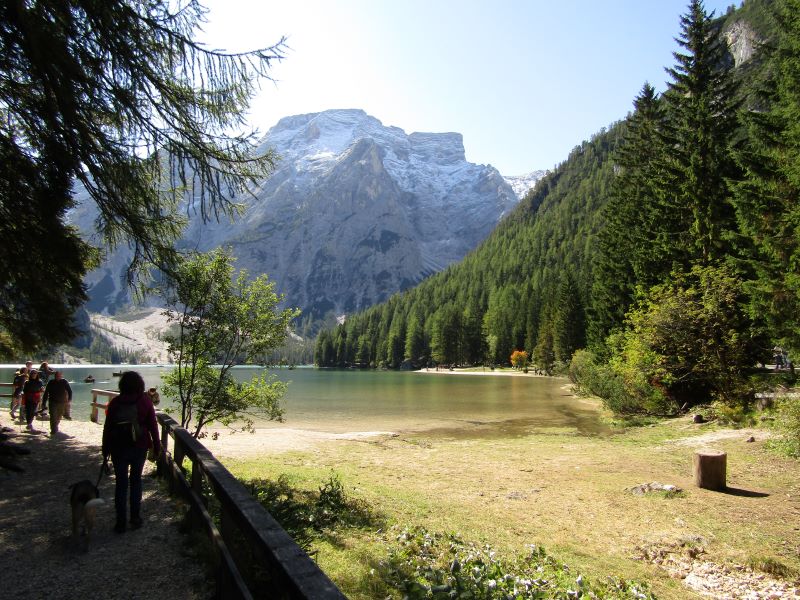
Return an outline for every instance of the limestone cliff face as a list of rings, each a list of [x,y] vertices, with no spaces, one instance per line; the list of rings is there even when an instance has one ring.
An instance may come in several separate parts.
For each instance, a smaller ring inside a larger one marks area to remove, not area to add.
[[[724,28],[723,33],[727,43],[729,51],[734,62],[734,67],[739,67],[751,59],[755,54],[759,44],[763,42],[750,24],[746,21],[739,19]]]
[[[508,182],[492,167],[466,162],[461,134],[406,133],[396,127],[387,127],[360,110],[335,110],[283,118],[263,139],[263,148],[273,148],[281,158],[274,172],[260,184],[255,197],[242,196],[247,212],[234,223],[207,223],[191,220],[180,245],[205,251],[221,245],[233,247],[238,266],[254,274],[267,273],[286,298],[286,304],[299,307],[316,318],[347,313],[372,305],[458,260],[482,241],[518,199]],[[92,310],[111,312],[128,299],[120,276],[126,263],[124,253],[118,253],[89,277]],[[75,217],[86,231],[90,226],[88,211],[76,210]]]

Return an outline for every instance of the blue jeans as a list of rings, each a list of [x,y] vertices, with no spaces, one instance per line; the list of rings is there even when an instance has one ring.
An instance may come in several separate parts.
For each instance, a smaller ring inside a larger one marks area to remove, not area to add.
[[[142,494],[142,481],[141,477],[147,454],[147,449],[130,447],[110,452],[114,468],[115,478],[115,506],[117,523],[126,524],[128,491],[130,486],[130,519],[139,519]]]

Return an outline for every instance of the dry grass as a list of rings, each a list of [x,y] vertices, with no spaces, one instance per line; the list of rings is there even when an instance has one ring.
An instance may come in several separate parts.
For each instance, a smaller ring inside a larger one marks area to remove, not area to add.
[[[525,437],[497,438],[477,431],[450,435],[417,434],[369,441],[330,442],[310,452],[285,453],[258,460],[226,461],[234,473],[243,477],[276,477],[283,472],[299,487],[315,488],[335,470],[350,493],[386,514],[392,524],[424,526],[430,530],[459,532],[466,538],[489,543],[500,552],[516,555],[529,543],[542,544],[551,554],[592,578],[613,575],[649,581],[659,598],[692,598],[687,589],[657,566],[636,559],[643,547],[701,539],[707,561],[734,564],[779,564],[792,573],[800,572],[800,463],[771,454],[763,447],[765,432],[721,430],[709,425],[693,425],[685,418],[604,437],[579,437],[568,431],[531,431]],[[322,566],[351,598],[370,597],[369,569],[384,555],[376,537],[358,532],[341,547],[322,547],[318,556]],[[709,445],[728,452],[728,493],[717,493],[693,487],[691,465],[695,448]],[[687,491],[678,497],[634,496],[625,488],[652,481],[674,484]],[[744,442],[753,433],[757,442]]]

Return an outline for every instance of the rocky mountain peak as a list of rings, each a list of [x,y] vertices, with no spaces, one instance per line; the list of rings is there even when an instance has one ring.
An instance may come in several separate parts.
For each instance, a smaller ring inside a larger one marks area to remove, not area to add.
[[[256,196],[242,195],[245,215],[234,223],[203,223],[197,219],[190,220],[182,245],[203,251],[222,245],[233,248],[238,267],[247,269],[251,274],[268,273],[289,305],[298,307],[314,319],[349,313],[380,302],[461,258],[487,236],[501,218],[519,201],[513,189],[494,167],[466,162],[462,135],[458,133],[406,133],[400,128],[386,126],[360,109],[343,109],[285,117],[269,130],[261,142],[261,149],[272,149],[279,158],[273,173],[258,184]],[[128,299],[122,279],[126,258],[118,252],[88,278],[91,298],[90,311],[111,313]],[[92,231],[91,211],[75,211],[85,232]]]

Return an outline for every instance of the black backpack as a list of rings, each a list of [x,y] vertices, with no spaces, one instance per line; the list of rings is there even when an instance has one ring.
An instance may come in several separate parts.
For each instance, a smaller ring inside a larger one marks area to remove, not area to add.
[[[138,402],[130,403],[118,403],[114,406],[113,419],[111,425],[112,430],[111,437],[112,445],[116,448],[132,447],[143,435],[143,430],[138,418]]]

